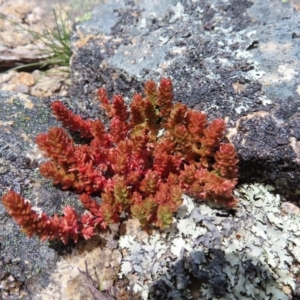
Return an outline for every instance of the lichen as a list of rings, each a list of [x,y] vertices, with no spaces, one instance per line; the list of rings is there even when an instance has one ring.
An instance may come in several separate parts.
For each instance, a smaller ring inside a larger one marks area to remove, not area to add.
[[[272,193],[273,187],[260,184],[252,184],[239,187],[235,194],[241,200],[234,215],[227,214],[223,211],[209,203],[196,203],[190,198],[185,196],[183,205],[177,213],[172,226],[161,233],[157,231],[147,237],[140,235],[123,235],[120,240],[120,248],[127,248],[127,254],[122,259],[120,275],[135,279],[131,281],[133,290],[142,292],[144,299],[173,299],[174,295],[181,295],[182,299],[192,299],[196,289],[190,284],[192,279],[197,281],[198,292],[202,299],[211,299],[216,296],[220,299],[280,299],[290,299],[290,295],[286,294],[283,290],[288,290],[296,291],[295,276],[298,270],[297,265],[300,261],[300,214],[286,214],[280,208],[281,200],[279,196]]]

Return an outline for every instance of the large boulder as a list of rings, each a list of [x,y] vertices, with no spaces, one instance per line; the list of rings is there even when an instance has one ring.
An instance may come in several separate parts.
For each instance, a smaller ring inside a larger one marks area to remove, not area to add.
[[[298,109],[300,89],[297,82],[299,67],[298,57],[299,49],[299,7],[295,4],[282,1],[252,1],[242,0],[220,1],[165,1],[145,1],[109,1],[94,11],[91,20],[76,25],[72,41],[74,53],[71,66],[72,74],[71,96],[78,98],[87,108],[97,87],[105,86],[110,94],[119,93],[129,96],[142,89],[142,83],[147,79],[159,80],[162,76],[172,78],[175,89],[175,100],[207,113],[210,118],[222,117],[227,119],[228,137],[235,145],[239,153],[240,165],[240,182],[262,181],[272,183],[283,196],[298,202],[300,170],[299,165],[299,116]]]

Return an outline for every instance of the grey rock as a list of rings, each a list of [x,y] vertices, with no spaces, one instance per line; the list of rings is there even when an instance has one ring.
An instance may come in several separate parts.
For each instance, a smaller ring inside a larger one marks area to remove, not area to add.
[[[226,117],[228,130],[227,138],[236,145],[240,161],[240,182],[268,181],[274,185],[280,193],[292,201],[297,202],[300,194],[298,183],[300,178],[299,127],[300,122],[298,108],[300,102],[298,85],[299,63],[299,45],[297,37],[300,31],[299,14],[293,7],[292,3],[272,0],[250,2],[246,0],[213,1],[150,1],[122,1],[113,0],[95,10],[91,20],[76,25],[72,41],[72,46],[75,53],[72,60],[72,85],[70,94],[82,102],[92,98],[96,89],[103,86],[107,88],[109,94],[120,93],[129,97],[135,92],[141,92],[144,81],[151,78],[157,81],[162,77],[169,77],[173,80],[176,100],[207,113],[209,118]]]
[[[48,180],[44,179],[38,172],[38,162],[42,160],[41,152],[35,147],[35,138],[37,134],[47,131],[50,126],[59,125],[51,114],[49,107],[49,100],[42,100],[28,95],[2,91],[0,91],[0,167],[2,171],[0,177],[0,198],[9,189],[13,189],[30,200],[33,206],[38,206],[49,215],[60,212],[62,207],[66,205],[67,199],[80,210],[76,197],[68,192],[62,192],[51,185]],[[30,239],[24,235],[9,216],[0,201],[0,263],[3,272],[0,272],[1,284],[5,287],[5,282],[10,278],[20,287],[19,292],[14,295],[4,288],[0,290],[0,295],[10,295],[10,299],[22,299],[31,299],[48,283],[50,275],[58,260],[60,254],[70,251],[70,246],[65,247],[60,243],[43,243],[34,237]]]

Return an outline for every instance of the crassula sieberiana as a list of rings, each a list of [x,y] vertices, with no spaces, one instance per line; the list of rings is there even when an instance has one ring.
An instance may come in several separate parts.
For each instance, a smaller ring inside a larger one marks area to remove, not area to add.
[[[225,123],[222,119],[216,119],[209,123],[206,114],[190,109],[182,103],[173,103],[173,91],[171,79],[162,79],[158,87],[153,81],[146,81],[144,91],[145,95],[135,94],[128,108],[122,96],[116,95],[110,102],[106,92],[103,88],[98,90],[98,96],[101,106],[111,120],[108,130],[100,120],[85,120],[70,111],[59,101],[52,102],[52,111],[64,128],[50,128],[48,132],[37,136],[36,141],[38,146],[49,160],[40,165],[40,171],[43,176],[52,180],[53,184],[80,194],[79,198],[87,211],[79,216],[71,206],[65,206],[63,216],[55,215],[51,217],[33,210],[30,203],[11,189],[2,198],[2,202],[7,211],[21,227],[28,236],[36,235],[42,240],[60,239],[66,244],[70,238],[76,242],[79,236],[89,239],[93,235],[96,227],[104,229],[110,224],[118,222],[122,211],[139,220],[142,226],[154,225],[162,229],[171,224],[173,215],[182,203],[182,193],[189,194],[196,199],[211,200],[230,208],[238,203],[232,192],[237,182],[237,157],[233,144],[223,143]],[[77,145],[65,129],[79,134],[85,143]],[[98,203],[91,197],[94,195],[101,196],[102,202]]]

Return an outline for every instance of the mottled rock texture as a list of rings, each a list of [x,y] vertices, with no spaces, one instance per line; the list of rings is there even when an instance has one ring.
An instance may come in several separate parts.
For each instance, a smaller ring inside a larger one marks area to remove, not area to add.
[[[77,25],[73,37],[72,82],[71,95],[83,102],[92,97],[97,87],[105,86],[110,93],[132,94],[142,88],[142,82],[150,78],[157,80],[163,76],[171,77],[174,83],[176,100],[208,113],[210,117],[226,117],[229,129],[228,136],[238,149],[241,165],[240,182],[266,181],[274,184],[281,194],[299,203],[298,198],[300,191],[297,187],[300,178],[299,157],[299,117],[298,109],[300,88],[297,81],[299,70],[298,54],[300,29],[298,7],[296,1],[288,2],[274,0],[260,1],[233,0],[193,1],[184,0],[180,1],[119,1],[113,0],[95,10],[91,20]]]
[[[83,212],[83,208],[79,203],[74,193],[61,191],[53,186],[49,181],[40,175],[38,165],[44,159],[41,152],[35,144],[35,138],[37,134],[47,131],[49,127],[59,125],[51,113],[49,108],[51,99],[41,99],[20,93],[19,94],[0,90],[0,196],[10,188],[19,192],[32,202],[33,206],[43,210],[50,215],[62,213],[62,208],[67,205],[73,205],[77,211]],[[79,253],[73,255],[73,261],[82,262],[80,254],[84,251],[88,253],[93,249],[105,244],[104,239],[108,240],[102,234],[102,238],[96,237],[83,247],[80,243],[74,247],[72,243],[64,247],[60,242],[41,242],[35,237],[29,238],[22,233],[20,229],[8,215],[1,203],[0,206],[0,299],[21,299],[29,300],[36,299],[39,292],[51,282],[55,284],[55,278],[50,280],[50,276],[54,271],[57,262],[64,256],[62,264],[67,263],[69,254],[76,248]],[[84,115],[69,99],[63,99],[66,104],[75,111]],[[83,297],[91,297],[88,289],[75,290]],[[105,264],[109,263],[109,259],[99,259],[98,268],[103,270]],[[72,283],[67,276],[61,290],[68,289]],[[116,272],[118,266],[116,262],[111,271]],[[88,266],[91,270],[94,266],[93,261]],[[62,299],[72,299],[63,297],[69,293],[65,290],[66,294],[62,295]],[[78,269],[75,263],[72,268]],[[60,291],[54,290],[59,295]],[[48,287],[51,291],[52,286]]]
[[[55,124],[48,108],[40,99],[21,94],[17,94],[4,91],[0,91],[0,179],[0,190],[2,195],[7,188],[12,188],[26,194],[33,201],[34,205],[41,206],[50,213],[60,209],[60,195],[40,177],[37,167],[37,161],[41,158],[41,154],[34,145],[34,139],[36,134],[40,131],[45,131],[47,127]],[[35,238],[29,239],[25,236],[8,216],[1,203],[0,210],[0,260],[1,266],[0,277],[1,285],[0,292],[3,299],[19,299],[23,295],[26,299],[30,299],[29,295],[36,290],[47,284],[47,279],[58,258],[58,254],[46,244],[42,243]],[[20,288],[11,289],[11,283]]]

